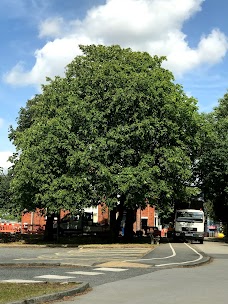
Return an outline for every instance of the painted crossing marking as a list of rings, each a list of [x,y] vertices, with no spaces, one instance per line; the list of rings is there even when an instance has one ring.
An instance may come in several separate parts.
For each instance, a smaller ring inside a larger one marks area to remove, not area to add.
[[[94,272],[80,271],[76,271],[72,272],[65,272],[69,274],[82,275],[86,275],[90,276],[101,275],[105,273],[98,272]]]
[[[49,274],[37,276],[34,276],[35,279],[56,280],[62,280],[75,279],[77,275],[90,276],[94,276],[103,275],[107,273],[108,272],[121,272],[129,270],[130,269],[125,268],[105,267],[98,267],[100,268],[95,268],[90,271],[77,271],[65,272],[65,274],[70,274],[68,275],[55,275]],[[10,283],[42,283],[45,281],[36,280],[16,279],[10,279],[8,280],[0,280],[1,283],[5,282]]]
[[[7,283],[43,283],[44,281],[31,280],[15,279],[11,279],[7,280],[1,280],[0,282],[2,283],[6,282]]]
[[[104,275],[106,271],[107,272],[118,272],[127,271],[128,269],[121,268],[101,267],[99,268],[95,268],[91,271],[76,271],[66,272],[64,273],[71,275],[76,275],[74,276],[53,275],[47,275],[37,276],[34,278],[47,279],[68,279],[75,278],[77,275],[90,276]],[[99,272],[102,271],[104,272]]]
[[[146,254],[152,250],[146,247],[140,248],[83,248],[83,247],[79,249],[74,249],[63,251],[61,250],[54,253],[37,255],[32,258],[28,257],[13,259],[16,261],[31,261],[35,263],[48,262],[54,262],[52,263],[60,262],[64,264],[72,264],[77,265],[79,264],[85,266],[92,266],[96,262],[100,262],[104,260],[107,262],[109,260],[122,260],[137,259],[142,257]]]
[[[33,277],[36,278],[51,279],[67,279],[76,278],[72,276],[68,276],[54,275],[42,275],[41,276],[37,276]]]
[[[129,269],[119,268],[110,268],[112,267],[108,268],[103,267],[99,268],[95,268],[94,270],[102,271],[113,272],[119,272],[126,271]]]

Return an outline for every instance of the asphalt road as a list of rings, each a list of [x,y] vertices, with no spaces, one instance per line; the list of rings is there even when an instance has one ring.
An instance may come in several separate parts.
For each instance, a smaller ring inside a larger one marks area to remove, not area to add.
[[[228,279],[227,275],[228,271],[228,244],[216,242],[206,242],[202,245],[195,245],[196,250],[202,250],[213,258],[212,262],[199,267],[186,267],[162,268],[162,271],[151,272],[143,275],[113,282],[94,287],[92,291],[84,295],[75,297],[68,302],[63,301],[57,303],[61,304],[89,304],[93,303],[106,304],[106,303],[113,304],[119,303],[124,304],[152,304],[150,303],[159,304],[209,304],[226,304],[228,301]]]
[[[36,265],[63,265],[86,266],[91,266],[95,264],[102,263],[109,261],[112,259],[117,260],[121,260],[129,258],[135,259],[141,257],[151,250],[151,247],[122,248],[117,248],[109,246],[107,248],[99,247],[94,248],[92,247],[79,247],[74,248],[70,247],[54,247],[56,248],[48,247],[35,247],[31,247],[23,248],[24,247],[10,248],[0,248],[0,265],[10,264],[27,265],[35,264]]]
[[[0,248],[0,274],[1,282],[6,281],[16,282],[27,281],[68,281],[84,281],[89,282],[92,287],[139,276],[155,272],[161,269],[193,265],[204,262],[208,260],[202,251],[203,245],[193,245],[182,243],[173,244],[168,243],[161,244],[154,249],[150,248],[99,248],[50,248],[46,247],[42,248]]]

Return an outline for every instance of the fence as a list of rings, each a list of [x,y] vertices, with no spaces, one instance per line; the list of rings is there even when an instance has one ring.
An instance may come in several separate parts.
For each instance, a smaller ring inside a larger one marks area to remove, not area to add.
[[[19,223],[1,223],[0,226],[0,233],[20,233],[21,231],[21,224]]]

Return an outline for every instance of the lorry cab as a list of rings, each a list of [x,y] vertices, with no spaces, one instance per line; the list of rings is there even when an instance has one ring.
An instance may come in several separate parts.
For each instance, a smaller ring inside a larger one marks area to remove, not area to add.
[[[176,211],[175,217],[174,234],[174,238],[175,240],[192,241],[198,241],[202,244],[203,244],[204,238],[204,228],[205,218],[204,213],[202,210],[192,209],[181,209]]]

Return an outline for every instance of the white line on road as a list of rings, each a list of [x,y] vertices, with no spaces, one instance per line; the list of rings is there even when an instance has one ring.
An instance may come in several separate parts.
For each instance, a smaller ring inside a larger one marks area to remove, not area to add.
[[[117,268],[97,268],[93,270],[97,270],[104,271],[117,272],[126,271],[129,269]]]
[[[162,264],[156,265],[154,266],[158,267],[173,265],[180,265],[187,264],[199,261],[203,258],[203,256],[193,248],[189,245],[187,243],[183,243],[198,255],[200,256],[197,259],[183,262],[178,262],[172,263]]]
[[[159,260],[168,259],[173,257],[176,256],[176,253],[174,249],[170,243],[169,242],[170,249],[171,247],[172,255],[166,256],[167,257],[155,258],[144,259],[128,260],[124,262],[126,262],[135,261],[133,262],[138,261],[146,261],[155,260]]]
[[[42,283],[45,281],[30,280],[16,279],[11,279],[7,280],[2,280],[0,281],[1,283],[5,282],[10,283]]]
[[[97,272],[93,272],[79,271],[75,271],[73,272],[65,272],[69,274],[85,275],[92,276],[104,274],[105,273]]]
[[[33,278],[37,278],[52,279],[65,279],[76,278],[72,276],[68,276],[54,275],[42,275],[40,276],[36,276]]]

